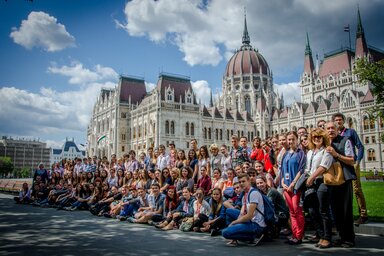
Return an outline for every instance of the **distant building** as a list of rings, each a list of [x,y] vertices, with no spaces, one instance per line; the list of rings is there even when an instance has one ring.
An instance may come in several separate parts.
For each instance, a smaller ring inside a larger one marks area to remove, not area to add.
[[[251,45],[245,20],[241,46],[228,61],[222,80],[222,92],[218,100],[214,103],[212,97],[208,107],[197,102],[189,77],[184,77],[161,73],[155,89],[147,94],[144,79],[122,76],[116,88],[102,90],[94,106],[92,118],[88,127],[88,154],[109,157],[113,154],[120,156],[132,149],[138,151],[145,151],[150,146],[173,143],[179,148],[189,148],[190,138],[196,138],[199,145],[222,144],[231,145],[230,140],[231,135],[245,136],[250,140],[256,136],[264,138],[303,127],[310,128],[316,127],[318,120],[330,120],[333,114],[339,112],[344,113],[347,119],[346,126],[355,128],[365,146],[364,158],[362,162],[362,169],[383,168],[383,149],[380,137],[384,130],[384,120],[370,120],[368,110],[376,103],[371,91],[371,84],[361,83],[353,72],[357,58],[365,58],[371,61],[377,61],[384,58],[384,51],[367,45],[359,11],[358,16],[355,49],[345,48],[326,54],[319,63],[314,63],[308,35],[305,49],[303,74],[300,79],[301,102],[295,102],[288,106],[284,106],[283,95],[279,95],[274,89],[272,72],[265,58]]]
[[[39,163],[42,162],[48,170],[50,163],[50,155],[51,149],[47,147],[47,144],[37,140],[23,139],[14,139],[10,137],[3,136],[0,140],[0,157],[10,157],[15,169],[20,169],[25,168],[36,169]]]
[[[55,163],[59,162],[63,159],[69,159],[82,158],[86,155],[84,150],[80,150],[79,148],[74,141],[74,139],[70,140],[66,137],[66,141],[63,145],[61,149],[52,149],[51,154],[51,165]]]

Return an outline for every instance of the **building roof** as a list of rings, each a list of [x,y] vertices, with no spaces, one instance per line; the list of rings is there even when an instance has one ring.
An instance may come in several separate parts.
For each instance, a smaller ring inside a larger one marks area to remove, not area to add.
[[[145,83],[144,79],[137,78],[133,77],[121,76],[119,81],[120,95],[120,101],[123,102],[129,102],[129,98],[131,98],[131,104],[135,105],[141,102],[142,100],[146,95],[146,90]]]
[[[185,93],[189,90],[193,93],[193,89],[189,77],[182,76],[169,74],[165,73],[160,73],[158,82],[157,83],[157,89],[159,92],[161,97],[161,101],[166,99],[165,93],[167,88],[171,88],[174,92],[174,101],[180,103],[186,102],[185,101]],[[180,98],[181,100],[183,102],[180,102]],[[195,103],[195,99],[193,99]]]
[[[323,62],[320,66],[319,71],[319,77],[326,77],[333,74],[338,74],[343,71],[346,70],[350,70],[351,68],[351,61],[353,56],[353,52],[352,52],[346,48],[342,48],[341,50],[336,51],[326,54]]]
[[[365,96],[362,98],[361,103],[366,103],[375,101],[374,100],[374,98],[372,93],[370,89],[369,88]]]

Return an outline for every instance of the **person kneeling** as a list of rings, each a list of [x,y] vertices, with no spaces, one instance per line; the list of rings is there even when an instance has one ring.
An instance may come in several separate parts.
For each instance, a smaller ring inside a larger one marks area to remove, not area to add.
[[[240,185],[244,191],[243,202],[238,218],[230,223],[228,227],[222,231],[223,238],[232,240],[226,244],[229,246],[237,246],[239,241],[247,242],[251,245],[257,245],[263,236],[263,232],[266,226],[262,213],[264,212],[264,207],[262,195],[257,190],[252,188],[250,178],[247,174],[240,174],[238,178]],[[256,241],[255,243],[255,238],[260,238]]]

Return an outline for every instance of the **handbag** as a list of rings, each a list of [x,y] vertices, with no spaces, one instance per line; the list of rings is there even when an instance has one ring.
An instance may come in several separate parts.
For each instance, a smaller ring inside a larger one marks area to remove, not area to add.
[[[185,217],[180,225],[179,230],[184,231],[182,232],[187,232],[191,230],[193,225],[193,217],[186,217],[186,219]]]
[[[303,190],[306,186],[306,182],[309,176],[310,175],[306,172],[304,172],[304,174],[303,172],[297,181],[294,187],[294,190],[299,191]]]
[[[331,186],[336,186],[341,185],[345,183],[345,180],[342,166],[340,162],[339,161],[335,161],[331,166],[323,175],[324,180],[324,184]]]

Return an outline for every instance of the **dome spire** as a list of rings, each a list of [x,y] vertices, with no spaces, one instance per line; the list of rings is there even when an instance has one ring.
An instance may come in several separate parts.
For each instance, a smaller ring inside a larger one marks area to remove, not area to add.
[[[242,40],[243,45],[249,45],[250,43],[250,39],[247,28],[246,13],[246,9],[244,6],[244,28]]]

